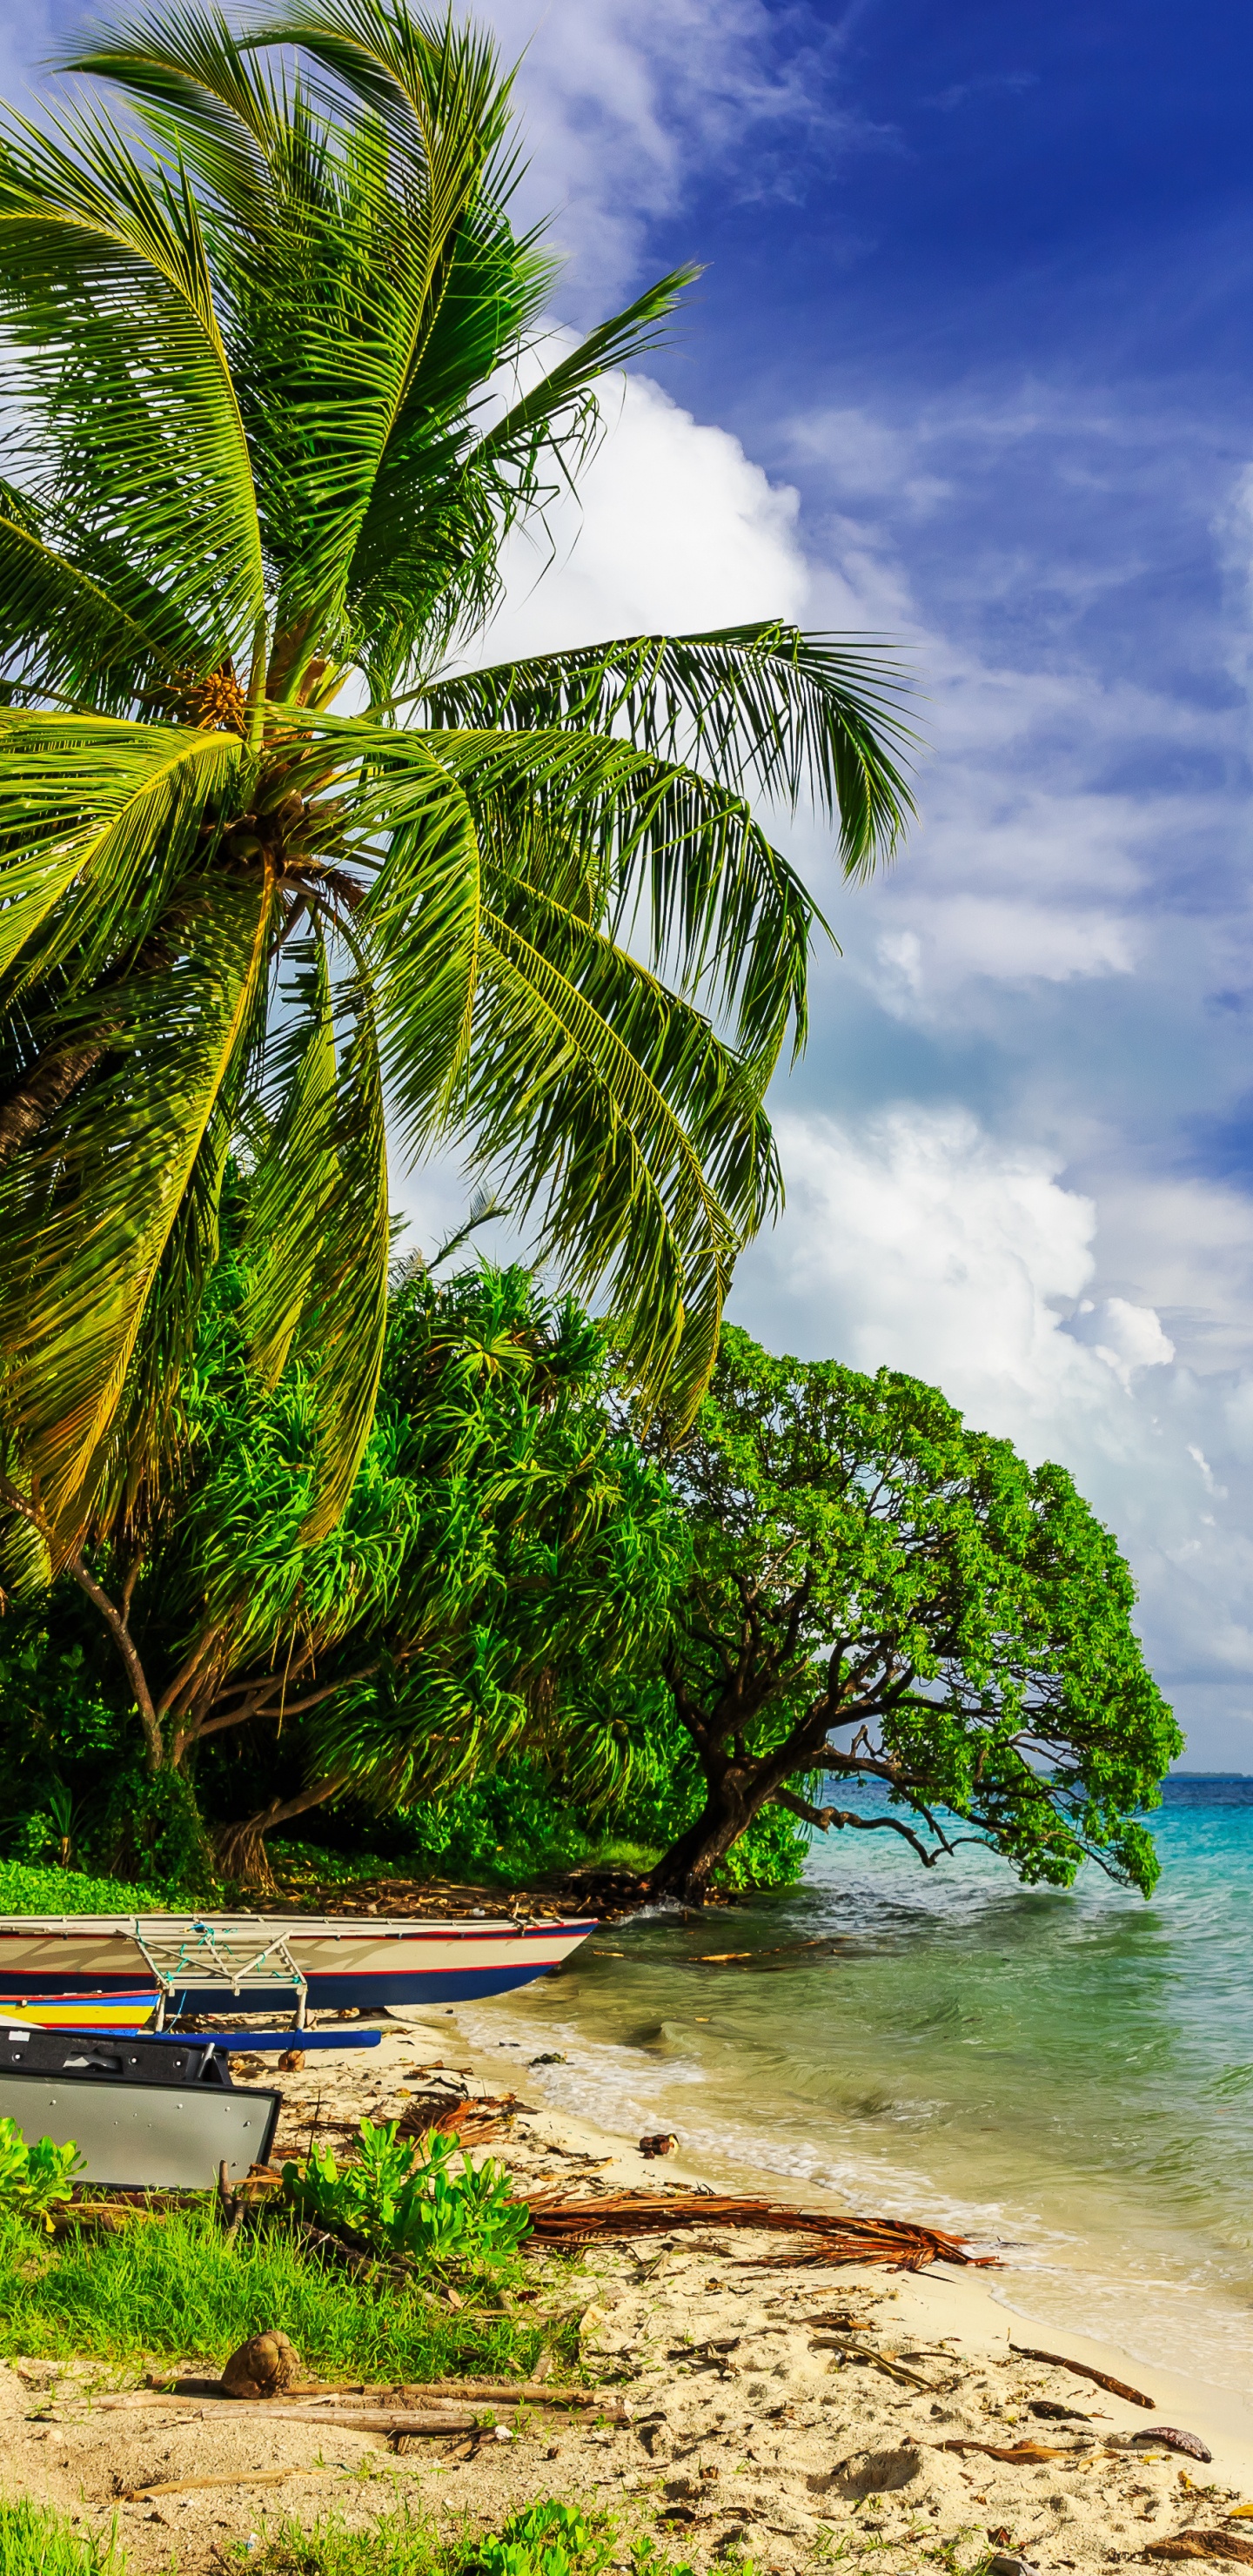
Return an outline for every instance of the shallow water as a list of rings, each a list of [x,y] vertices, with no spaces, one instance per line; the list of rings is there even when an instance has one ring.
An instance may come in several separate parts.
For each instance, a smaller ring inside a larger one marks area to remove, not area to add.
[[[569,1970],[499,2004],[462,2009],[458,2019],[474,2040],[521,2039],[520,2057],[558,2048],[568,2063],[527,2074],[549,2101],[631,2135],[670,2126],[711,2173],[738,2165],[822,2184],[858,2208],[954,2225],[1002,2252],[1001,2292],[1018,2309],[1118,2341],[1126,2351],[1231,2388],[1247,2386],[1253,2366],[1253,1779],[1173,1779],[1155,1826],[1165,1866],[1152,1902],[1113,1889],[1091,1868],[1074,1891],[1025,1891],[989,1857],[970,1851],[928,1873],[891,1833],[833,1835],[814,1849],[801,1887],[688,1925],[660,1915],[596,1936]],[[710,1965],[700,1954],[735,1951],[747,1958]]]

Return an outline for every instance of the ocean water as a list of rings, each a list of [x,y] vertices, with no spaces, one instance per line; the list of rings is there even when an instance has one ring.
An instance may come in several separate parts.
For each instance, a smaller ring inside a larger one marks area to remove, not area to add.
[[[850,2208],[952,2225],[1002,2257],[997,2289],[1018,2310],[1111,2339],[1144,2361],[1186,2370],[1229,2391],[1253,2376],[1253,1778],[1174,1777],[1155,1825],[1164,1871],[1150,1903],[1114,1888],[1089,1866],[1074,1891],[1022,1890],[1004,1865],[973,1851],[927,1872],[892,1833],[844,1833],[816,1843],[801,1886],[692,1923],[655,1913],[592,1938],[569,1969],[499,2003],[463,2008],[458,2019],[474,2041],[516,2044],[520,2061],[555,2050],[566,2063],[526,2072],[526,2094],[632,2134],[669,2127],[712,2176],[805,2180],[838,2193]]]

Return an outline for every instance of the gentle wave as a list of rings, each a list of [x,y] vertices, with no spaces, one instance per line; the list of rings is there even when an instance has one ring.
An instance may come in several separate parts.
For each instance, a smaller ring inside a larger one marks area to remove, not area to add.
[[[861,2208],[931,2220],[1004,2247],[1003,2294],[1030,2312],[1116,2340],[1143,2359],[1187,2367],[1220,2386],[1248,2379],[1253,2342],[1253,1780],[1172,1780],[1156,1827],[1165,1870],[1149,1905],[1087,1871],[1075,1891],[1024,1890],[989,1856],[970,1852],[927,1874],[892,1836],[843,1834],[815,1847],[802,1887],[693,1922],[653,1913],[588,1944],[571,1969],[512,1998],[459,2015],[472,2040],[518,2040],[520,2058],[557,2048],[567,2064],[526,2073],[555,2105],[628,2135],[673,2126],[688,2156],[716,2175],[748,2171],[832,2190]],[[704,1965],[701,1953],[749,1952],[743,1962]]]

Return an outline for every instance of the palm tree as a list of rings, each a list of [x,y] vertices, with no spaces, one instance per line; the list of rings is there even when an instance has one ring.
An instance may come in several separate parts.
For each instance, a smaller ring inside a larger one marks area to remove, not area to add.
[[[814,904],[746,801],[818,799],[854,876],[891,850],[906,811],[894,673],[873,648],[769,623],[680,639],[648,635],[465,674],[470,642],[497,598],[500,542],[575,473],[596,429],[595,380],[653,345],[690,271],[669,276],[574,347],[546,327],[554,263],[510,223],[509,84],[483,36],[388,0],[300,0],[242,37],[204,0],[108,29],[66,65],[122,92],[121,122],[82,95],[38,126],[10,113],[0,135],[0,321],[11,353],[7,477],[0,488],[0,1311],[0,1419],[10,1507],[87,1582],[84,1540],[124,1525],[160,1482],[210,1267],[228,1154],[250,1168],[254,1231],[247,1327],[259,1384],[271,1387],[294,1354],[315,1376],[317,1433],[306,1534],[335,1525],[362,1452],[379,1379],[389,1258],[388,1145],[411,1158],[450,1138],[509,1192],[544,1258],[579,1292],[601,1291],[643,1395],[689,1417],[710,1368],[732,1258],[779,1198],[779,1173],[762,1097],[788,1030],[801,1043]],[[125,1655],[126,1603],[104,1604]]]

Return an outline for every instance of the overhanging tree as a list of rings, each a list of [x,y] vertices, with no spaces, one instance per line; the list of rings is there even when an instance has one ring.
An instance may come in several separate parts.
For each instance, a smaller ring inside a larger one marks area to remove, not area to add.
[[[892,674],[873,648],[768,622],[690,638],[636,637],[465,676],[458,667],[497,596],[500,542],[576,470],[595,428],[595,380],[652,345],[684,281],[671,275],[573,349],[545,337],[553,263],[510,223],[509,91],[486,39],[388,0],[297,0],[243,36],[201,0],[186,0],[80,47],[73,66],[123,92],[126,123],[81,104],[37,128],[10,113],[0,141],[0,306],[11,403],[0,511],[0,1418],[9,1501],[50,1559],[87,1582],[93,1543],[143,1523],[181,1436],[178,1392],[216,1256],[222,1179],[232,1150],[251,1162],[255,1229],[243,1330],[262,1391],[298,1362],[307,1388],[308,1540],[335,1528],[363,1454],[382,1367],[389,1243],[387,1126],[406,1158],[452,1138],[505,1182],[545,1258],[576,1288],[606,1296],[637,1384],[684,1416],[706,1382],[733,1255],[777,1201],[778,1170],[762,1097],[786,1035],[801,1043],[814,905],[746,801],[816,799],[854,876],[891,848],[906,810]]]
[[[1137,1812],[1150,1807],[1183,1739],[1147,1668],[1131,1622],[1135,1586],[1115,1543],[1057,1465],[1029,1468],[1008,1442],[970,1431],[938,1391],[892,1371],[869,1378],[837,1365],[773,1358],[736,1328],[725,1328],[712,1384],[670,1474],[686,1511],[696,1570],[665,1662],[677,1719],[693,1741],[706,1783],[704,1809],[655,1870],[654,1890],[701,1901],[717,1863],[770,1800],[817,1828],[898,1835],[929,1865],[971,1839],[1003,1855],[1027,1883],[1069,1884],[1085,1856],[1147,1895],[1158,1873],[1154,1845]],[[817,1773],[876,1793],[852,1806],[813,1804],[809,1786]]]
[[[606,1332],[570,1300],[547,1300],[523,1269],[473,1271],[442,1285],[418,1268],[394,1288],[376,1416],[345,1512],[332,1532],[308,1536],[312,1386],[297,1365],[258,1403],[238,1319],[247,1273],[233,1253],[218,1266],[186,1385],[183,1475],[141,1543],[120,1537],[99,1562],[99,1594],[125,1602],[130,1687],[167,1744],[167,1769],[156,1783],[135,1783],[138,1736],[105,1620],[96,1633],[36,1593],[14,1607],[0,1634],[8,1789],[21,1805],[94,1807],[94,1855],[140,1869],[186,1867],[198,1835],[196,1796],[226,1876],[266,1883],[265,1834],[344,1794],[390,1812],[451,1792],[522,1754],[551,1777],[570,1804],[594,1808],[625,1786],[642,1755],[618,1682],[644,1672],[687,1564],[686,1531],[662,1473],[612,1417]]]

